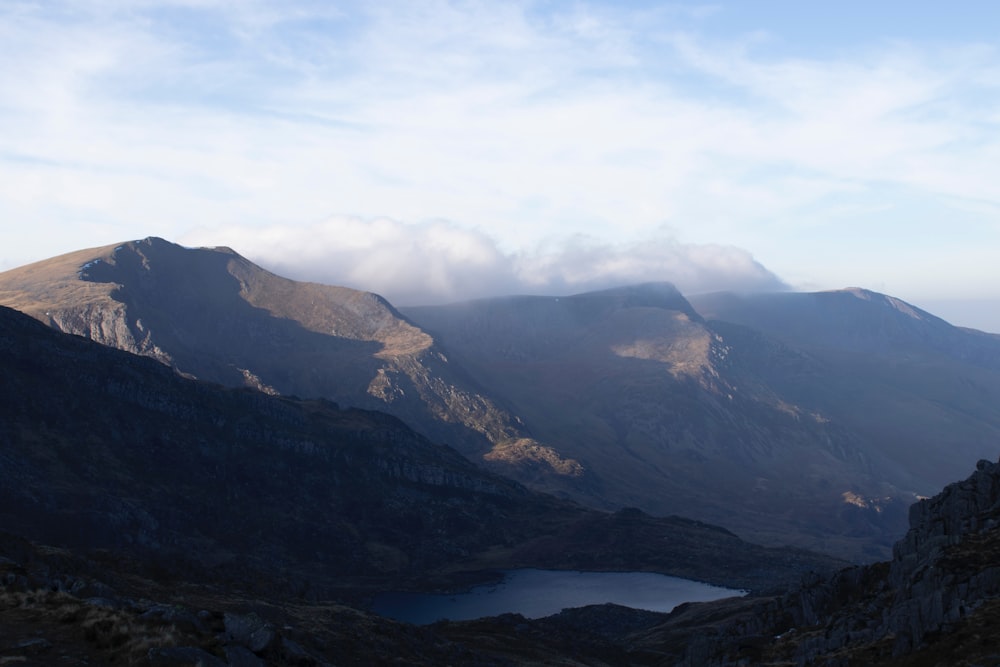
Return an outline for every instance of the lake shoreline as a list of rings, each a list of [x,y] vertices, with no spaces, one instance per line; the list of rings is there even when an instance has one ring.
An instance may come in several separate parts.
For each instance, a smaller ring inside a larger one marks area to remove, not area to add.
[[[747,592],[665,574],[633,571],[607,572],[522,568],[506,570],[486,570],[475,573],[478,583],[467,589],[431,592],[403,591],[387,591],[374,596],[369,609],[374,613],[405,622],[424,625],[441,620],[460,621],[512,613],[521,614],[528,618],[538,618],[557,613],[564,609],[607,603],[666,614],[680,604],[746,596]]]

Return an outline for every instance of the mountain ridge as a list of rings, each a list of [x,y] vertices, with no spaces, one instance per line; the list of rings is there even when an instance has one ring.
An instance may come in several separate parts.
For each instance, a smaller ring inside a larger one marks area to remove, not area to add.
[[[18,306],[49,325],[155,358],[186,375],[286,396],[321,397],[341,404],[388,411],[435,441],[446,442],[479,465],[539,489],[607,510],[635,506],[651,514],[690,516],[769,544],[795,544],[863,561],[886,556],[893,539],[905,530],[905,506],[914,496],[929,493],[981,457],[992,456],[1000,429],[1000,367],[979,360],[1000,358],[1000,337],[965,332],[891,297],[860,289],[814,296],[685,297],[668,283],[648,283],[562,297],[516,296],[441,306],[398,308],[373,293],[284,279],[255,265],[228,248],[192,249],[151,238],[70,254],[0,274],[0,302]],[[768,316],[771,301],[791,304]]]
[[[734,335],[737,326],[747,328],[799,351],[821,370],[826,379],[820,384],[807,375],[778,374],[763,360],[748,359],[753,374],[766,375],[780,389],[803,398],[882,451],[891,467],[913,474],[911,487],[924,496],[962,474],[962,469],[982,458],[993,458],[1000,435],[1000,413],[996,409],[1000,394],[1000,338],[992,334],[957,327],[901,300],[865,290],[840,290],[818,293],[738,295],[722,293],[692,297],[692,301],[714,329]]]
[[[868,497],[909,496],[891,485],[902,477],[877,479],[871,467],[879,455],[862,452],[852,434],[818,410],[804,406],[742,363],[744,338],[734,338],[707,323],[678,292],[671,301],[621,298],[621,294],[642,293],[648,285],[621,290],[563,297],[500,298],[445,306],[402,308],[402,312],[424,329],[432,332],[480,385],[491,387],[540,439],[591,469],[602,471],[602,494],[620,504],[636,504],[656,513],[694,513],[699,518],[777,541],[805,534],[801,527],[816,520],[829,535],[874,536],[903,521],[901,508],[845,503],[844,492]],[[802,354],[762,338],[748,340],[754,352],[770,348],[771,368],[800,364],[815,378],[820,371]],[[824,548],[844,548],[831,539]]]
[[[789,342],[814,347],[819,345],[853,351],[866,351],[900,356],[916,347],[975,361],[996,367],[999,362],[990,354],[974,354],[976,343],[991,344],[995,336],[977,330],[954,326],[942,319],[901,299],[862,288],[853,287],[830,291],[744,294],[721,292],[690,296],[695,308],[708,319],[717,319],[749,326]],[[866,321],[866,328],[852,327],[861,317]]]
[[[155,665],[170,660],[268,659],[279,664],[322,664],[317,657],[408,659],[415,664],[510,664],[529,659],[543,665],[572,659],[580,664],[891,664],[987,664],[995,658],[996,619],[1000,619],[1000,464],[982,459],[971,476],[910,507],[909,528],[886,561],[829,572],[837,562],[800,551],[756,547],[729,530],[689,519],[652,517],[634,508],[606,514],[547,497],[474,466],[452,449],[434,444],[389,415],[341,407],[325,399],[276,396],[185,379],[163,364],[52,330],[20,313],[0,307],[0,359],[6,371],[0,390],[0,510],[5,528],[60,547],[32,546],[0,533],[0,627],[61,637],[78,622],[94,663],[116,655],[114,627],[149,628],[167,618],[185,627],[137,656]],[[643,391],[677,383],[670,401],[651,401],[656,414],[697,414],[689,400],[705,401],[708,419],[724,423],[729,401],[767,400],[788,422],[827,424],[829,453],[843,463],[862,453],[861,469],[890,465],[893,448],[862,448],[865,420],[846,421],[852,406],[867,406],[873,420],[903,400],[962,420],[967,429],[929,447],[935,433],[916,433],[931,421],[920,421],[900,449],[908,459],[969,456],[977,445],[950,446],[992,419],[993,375],[969,351],[990,355],[993,336],[957,329],[892,297],[853,288],[831,298],[876,305],[888,319],[851,319],[854,336],[828,335],[837,318],[805,328],[743,324],[718,311],[691,317],[666,286],[641,286],[578,298],[527,297],[536,319],[569,323],[554,343],[536,335],[496,349],[487,336],[509,312],[473,303],[458,319],[485,312],[463,344],[495,355],[457,369],[475,378],[492,364],[572,364],[585,357],[601,361],[556,386],[567,393],[618,377],[646,377]],[[533,621],[510,615],[418,631],[315,599],[332,595],[355,601],[383,585],[425,589],[475,582],[478,570],[511,566],[655,570],[753,589],[761,595],[709,604],[684,605],[666,618],[603,605]],[[362,295],[346,304],[372,316],[351,321],[370,357],[387,347],[374,337],[383,331],[401,358],[442,335],[408,320],[400,325],[390,304]],[[87,284],[49,287],[96,297],[80,311],[89,336],[121,333],[109,325],[106,295]],[[881,498],[848,488],[838,504],[857,519],[893,511]],[[0,658],[44,660],[53,640],[12,642],[0,636]],[[250,308],[304,310],[286,291],[262,294],[247,282]],[[782,445],[753,440],[733,467],[748,467]],[[112,266],[78,264],[78,269],[103,280],[100,289],[122,289]],[[172,604],[124,599],[117,586],[155,596]],[[598,416],[609,394],[597,394],[583,416]],[[870,385],[857,403],[832,403],[865,384]],[[654,428],[626,411],[618,425]],[[748,410],[746,433],[769,426]],[[317,640],[289,621],[309,619]],[[282,614],[264,622],[247,608]],[[899,321],[930,325],[931,330],[895,325]],[[462,359],[444,340],[439,352]],[[319,317],[310,326],[320,330],[332,321]],[[629,403],[609,403],[607,416]]]

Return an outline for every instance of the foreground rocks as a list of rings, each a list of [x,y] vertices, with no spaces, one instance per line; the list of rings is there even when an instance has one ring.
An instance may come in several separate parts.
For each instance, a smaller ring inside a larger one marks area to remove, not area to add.
[[[642,646],[658,646],[671,654],[663,664],[696,665],[811,665],[838,666],[880,664],[921,665],[1000,664],[1000,628],[993,624],[1000,612],[1000,464],[982,460],[967,480],[950,485],[940,494],[911,506],[909,533],[895,545],[892,561],[845,569],[831,577],[808,577],[803,585],[783,595],[682,606],[662,624],[631,640]],[[955,638],[968,635],[973,639],[944,651],[939,661],[934,657]]]

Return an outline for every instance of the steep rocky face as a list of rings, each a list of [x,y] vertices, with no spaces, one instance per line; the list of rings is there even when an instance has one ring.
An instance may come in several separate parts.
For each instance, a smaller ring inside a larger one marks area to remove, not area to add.
[[[383,410],[400,417],[431,438],[452,444],[472,459],[491,466],[482,457],[498,444],[513,455],[514,473],[523,459],[542,476],[582,476],[582,468],[534,440],[519,421],[451,365],[430,335],[405,320],[388,302],[374,294],[343,288],[287,280],[263,270],[227,248],[187,249],[154,237],[115,246],[80,251],[0,274],[0,303],[23,311],[61,331],[85,336],[100,343],[157,359],[186,375],[231,386],[250,386],[269,393],[323,398],[358,407]]]
[[[789,638],[789,643],[797,644],[795,654],[801,662],[840,651],[857,654],[867,653],[879,659],[896,658],[918,651],[976,615],[979,609],[1000,595],[1000,561],[995,560],[1000,543],[1000,464],[981,461],[976,472],[964,481],[949,486],[939,495],[911,506],[910,529],[904,539],[895,545],[891,563],[841,573],[830,582],[805,589],[796,596],[802,601],[803,625],[822,626],[823,632],[800,632],[801,638]]]
[[[887,555],[893,536],[903,532],[913,478],[812,402],[778,380],[790,376],[812,385],[827,382],[827,365],[780,342],[739,326],[726,330],[708,325],[671,285],[651,284],[566,297],[511,297],[444,306],[403,309],[405,314],[435,337],[481,386],[489,386],[542,442],[594,472],[594,484],[575,486],[573,496],[591,504],[634,505],[655,513],[677,513],[724,525],[754,539],[803,545],[863,560]],[[501,447],[489,456],[503,457]]]
[[[784,595],[686,606],[674,612],[668,621],[644,633],[638,644],[670,650],[680,665],[791,664],[804,665],[945,664],[994,664],[997,656],[995,625],[1000,599],[1000,464],[981,461],[976,472],[966,480],[948,486],[941,494],[912,505],[909,532],[895,545],[892,561],[861,567],[848,568],[831,577],[812,576],[804,585]]]

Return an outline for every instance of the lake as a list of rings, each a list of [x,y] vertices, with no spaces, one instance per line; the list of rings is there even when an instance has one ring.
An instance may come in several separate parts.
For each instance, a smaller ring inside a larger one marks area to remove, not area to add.
[[[683,602],[708,601],[742,595],[746,592],[655,573],[635,572],[590,572],[519,569],[503,572],[504,578],[501,582],[478,586],[464,593],[442,594],[391,592],[377,595],[373,604],[373,612],[390,618],[416,624],[429,624],[441,619],[465,620],[514,612],[530,618],[538,618],[557,613],[565,608],[610,603],[651,611],[668,612]]]

